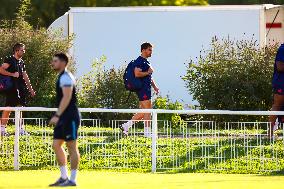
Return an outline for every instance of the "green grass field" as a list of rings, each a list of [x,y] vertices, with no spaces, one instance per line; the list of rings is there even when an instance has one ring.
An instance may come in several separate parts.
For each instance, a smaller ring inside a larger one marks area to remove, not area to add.
[[[79,186],[76,188],[85,189],[140,189],[172,189],[216,189],[243,189],[241,188],[250,189],[274,189],[283,188],[284,184],[284,176],[271,176],[249,175],[217,174],[197,174],[193,173],[163,174],[139,173],[106,172],[96,171],[79,171],[78,182]],[[18,189],[50,188],[47,187],[49,183],[55,181],[58,175],[58,171],[43,171],[37,170],[35,171],[0,171],[0,189]]]

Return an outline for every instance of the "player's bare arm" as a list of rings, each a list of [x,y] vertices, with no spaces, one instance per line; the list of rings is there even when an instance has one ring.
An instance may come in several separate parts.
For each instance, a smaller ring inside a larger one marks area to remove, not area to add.
[[[35,91],[33,89],[32,85],[31,85],[29,77],[26,71],[23,72],[23,77],[28,88],[32,97],[36,95]]]
[[[152,72],[153,74],[153,68],[152,70],[151,66],[147,72],[143,72],[142,69],[136,67],[134,70],[135,76],[136,77],[140,78],[145,77],[151,74]]]
[[[0,67],[0,74],[7,76],[9,76],[17,78],[19,77],[19,73],[17,72],[13,73],[6,71],[9,67],[10,65],[7,63],[3,63]]]
[[[155,81],[154,80],[153,78],[151,81],[151,85],[156,93],[157,94],[159,94],[159,89]]]
[[[62,89],[63,93],[63,97],[61,101],[60,102],[59,107],[57,112],[50,121],[50,124],[52,124],[56,125],[58,121],[61,114],[65,111],[68,106],[70,102],[72,97],[72,93],[73,87],[63,87]]]

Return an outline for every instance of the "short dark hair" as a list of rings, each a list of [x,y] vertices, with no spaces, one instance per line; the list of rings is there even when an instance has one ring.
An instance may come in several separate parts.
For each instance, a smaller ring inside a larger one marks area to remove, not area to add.
[[[16,51],[21,50],[19,49],[26,46],[22,43],[16,43],[15,45],[14,43],[13,50],[14,54]]]
[[[68,57],[65,53],[59,52],[61,53],[57,53],[53,56],[56,57],[60,60],[66,63],[66,65],[67,65],[69,61]]]
[[[142,44],[141,47],[141,53],[142,51],[142,50],[149,49],[147,48],[152,47],[152,44],[148,42],[146,42]]]

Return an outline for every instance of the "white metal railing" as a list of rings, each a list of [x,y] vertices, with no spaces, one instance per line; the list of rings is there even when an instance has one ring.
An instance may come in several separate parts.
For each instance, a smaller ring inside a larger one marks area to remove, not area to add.
[[[151,155],[152,161],[151,160],[152,168],[152,172],[156,172],[157,168],[157,149],[158,127],[158,114],[169,114],[167,113],[194,115],[240,115],[284,115],[284,111],[239,111],[217,110],[173,110],[151,109],[111,109],[89,108],[80,108],[80,112],[116,113],[152,113],[152,136],[151,149],[152,157]],[[20,135],[19,131],[21,118],[21,112],[53,112],[57,110],[56,108],[32,107],[16,107],[10,108],[4,107],[0,107],[0,111],[5,110],[15,111],[15,126],[14,149],[14,169],[18,171],[20,167],[19,158],[19,139]]]
[[[202,115],[284,115],[284,111],[241,111],[221,110],[174,110],[154,109],[113,109],[93,108],[79,108],[80,112],[87,112],[108,113],[155,113],[159,114],[163,113],[180,114],[184,114],[193,115],[197,114]],[[5,110],[25,112],[27,111],[32,112],[32,111],[43,112],[52,112],[58,110],[55,108],[35,107],[0,107],[0,111]]]

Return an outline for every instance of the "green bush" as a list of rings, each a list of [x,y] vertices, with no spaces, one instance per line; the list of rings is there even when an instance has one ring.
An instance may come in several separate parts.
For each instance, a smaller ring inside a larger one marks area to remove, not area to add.
[[[154,109],[159,109],[176,110],[182,110],[183,108],[183,107],[182,103],[178,102],[179,101],[172,102],[169,97],[164,97],[166,98],[160,97],[159,97],[155,99],[153,106]],[[171,124],[173,128],[175,128],[184,124],[184,122],[180,115],[178,114],[158,114],[158,120],[169,121]]]
[[[191,60],[187,66],[187,74],[183,77],[186,87],[195,100],[197,100],[200,104],[201,109],[239,110],[269,110],[271,107],[271,99],[272,93],[271,80],[275,55],[277,51],[277,45],[270,46],[265,48],[259,47],[259,46],[256,40],[244,40],[236,41],[229,39],[221,39],[213,38],[212,40],[210,49],[201,51],[200,57],[196,60]]]
[[[125,68],[124,66],[117,69],[113,68],[109,69],[105,69],[104,65],[106,62],[106,57],[102,56],[101,58],[96,60],[93,62],[91,71],[85,75],[81,78],[78,85],[79,91],[79,101],[80,107],[106,108],[113,109],[127,109],[138,108],[138,100],[135,94],[131,93],[128,100],[129,93],[124,86],[123,76]],[[100,114],[100,118],[107,120],[118,119],[129,119],[131,115],[127,114],[115,114],[111,113],[109,114]],[[98,116],[98,114],[95,115]]]
[[[2,21],[2,25],[0,27],[0,57],[3,58],[8,55],[12,55],[12,49],[13,45],[17,42],[23,42],[26,46],[26,53],[24,57],[25,62],[27,71],[30,77],[31,82],[33,86],[37,93],[36,97],[27,104],[30,106],[39,106],[54,107],[55,85],[57,74],[51,69],[50,64],[52,57],[55,52],[67,52],[71,45],[71,41],[73,37],[67,39],[62,37],[62,32],[58,31],[53,33],[48,32],[45,28],[33,29],[29,23],[25,21],[26,15],[26,11],[29,6],[29,1],[22,1],[22,4],[19,8],[16,19],[12,21]],[[71,59],[70,65],[73,70],[74,67],[74,63]]]

